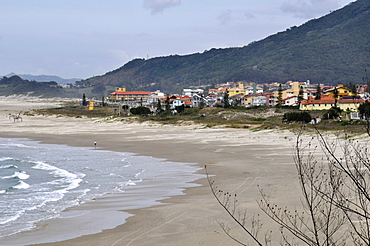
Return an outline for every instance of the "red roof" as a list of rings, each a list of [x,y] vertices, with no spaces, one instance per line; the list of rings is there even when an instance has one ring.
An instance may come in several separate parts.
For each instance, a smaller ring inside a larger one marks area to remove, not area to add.
[[[300,102],[303,104],[334,104],[335,102],[334,98],[325,96],[323,96],[322,94],[321,99],[317,100],[312,97],[311,97],[307,100]]]
[[[320,100],[315,100],[315,99],[311,97],[307,100],[302,101],[301,103],[304,104],[308,105],[309,104],[334,104],[335,102],[334,98],[326,96],[322,96]],[[363,103],[366,101],[363,99],[339,99],[338,102],[341,103]]]
[[[116,91],[112,93],[109,94],[112,95],[148,95],[152,92],[146,91],[124,91],[126,92],[122,91]]]
[[[283,101],[288,100],[296,97],[298,96],[291,96],[289,97],[286,98],[282,100],[285,100]]]
[[[366,101],[363,99],[340,99],[339,102],[342,103],[363,103]]]

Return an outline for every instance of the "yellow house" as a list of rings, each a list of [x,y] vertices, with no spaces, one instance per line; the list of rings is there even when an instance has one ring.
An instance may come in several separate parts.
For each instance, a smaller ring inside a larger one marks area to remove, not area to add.
[[[243,104],[246,105],[252,105],[253,99],[254,98],[258,96],[256,94],[252,94],[250,95],[244,96],[243,100]]]
[[[133,101],[137,101],[141,100],[146,101],[147,99],[151,93],[152,92],[146,91],[126,91],[126,88],[116,88],[116,91],[112,93],[110,93],[110,99],[113,100]]]
[[[343,85],[339,85],[335,87],[324,92],[324,94],[330,97],[334,98],[335,96],[335,91],[336,89],[338,93],[338,99],[343,97],[344,96],[355,96],[356,94],[346,87],[343,86]]]
[[[331,97],[327,96],[322,96],[320,100],[316,100],[312,97],[307,100],[301,102],[300,106],[300,110],[329,110],[330,108],[335,106],[335,99]],[[365,100],[361,99],[338,99],[337,102],[336,106],[340,108],[341,110],[346,111],[357,111],[360,104],[365,102]]]
[[[297,82],[291,82],[291,88],[286,90],[284,90],[280,93],[282,93],[282,99],[284,99],[288,97],[297,96],[297,97],[299,96],[300,86],[300,82],[295,81]],[[276,98],[276,102],[278,97],[279,92],[278,91],[274,91],[274,97]]]
[[[352,111],[356,112],[357,111],[360,104],[364,103],[366,101],[363,99],[340,99],[339,102],[338,106],[339,106],[341,110],[346,111]]]
[[[231,97],[238,94],[242,94],[244,95],[246,94],[246,90],[244,89],[244,85],[243,83],[239,83],[239,86],[236,88],[232,88],[228,89],[229,97]]]
[[[335,106],[335,102],[334,98],[326,96],[322,96],[321,99],[317,100],[312,97],[311,97],[307,100],[302,101],[300,105],[300,110],[329,110],[330,108]]]

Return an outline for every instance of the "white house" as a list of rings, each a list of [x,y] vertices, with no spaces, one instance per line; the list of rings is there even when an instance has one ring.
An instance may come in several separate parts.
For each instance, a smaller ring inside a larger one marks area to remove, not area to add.
[[[183,89],[182,92],[182,96],[186,96],[193,97],[193,95],[198,94],[203,94],[204,92],[204,90],[202,89]]]

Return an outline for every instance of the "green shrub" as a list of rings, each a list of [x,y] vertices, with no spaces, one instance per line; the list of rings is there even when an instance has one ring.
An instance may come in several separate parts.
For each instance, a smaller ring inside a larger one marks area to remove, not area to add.
[[[369,120],[370,118],[370,103],[368,102],[364,102],[366,103],[362,103],[359,107],[358,110],[360,114],[360,116],[362,119]]]
[[[284,114],[283,119],[284,122],[297,122],[308,123],[310,122],[312,118],[310,114],[307,112],[289,112]]]
[[[136,108],[132,108],[130,109],[130,113],[132,113],[134,115],[147,115],[151,114],[151,112],[149,108],[145,107],[138,107]]]
[[[324,119],[335,119],[339,117],[342,111],[339,107],[331,107],[323,116]]]

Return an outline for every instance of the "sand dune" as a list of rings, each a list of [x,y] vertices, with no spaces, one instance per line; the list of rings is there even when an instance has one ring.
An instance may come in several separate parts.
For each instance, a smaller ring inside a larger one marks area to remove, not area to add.
[[[250,215],[260,212],[256,202],[260,197],[257,185],[265,189],[278,204],[293,206],[299,204],[298,185],[292,154],[295,135],[285,131],[263,131],[255,132],[245,129],[207,128],[200,125],[185,125],[181,126],[114,122],[109,122],[96,119],[47,116],[32,116],[22,115],[23,122],[9,120],[9,115],[35,108],[61,104],[60,101],[33,100],[14,98],[0,98],[0,137],[29,138],[47,143],[62,144],[74,146],[92,146],[95,140],[98,148],[135,153],[179,162],[196,163],[201,167],[208,166],[208,170],[219,187],[239,195],[241,210],[247,208]],[[206,179],[201,179],[196,182],[202,185],[184,190],[185,195],[173,197],[162,201],[164,205],[131,211],[134,216],[130,217],[126,223],[116,228],[70,240],[50,243],[50,245],[210,245],[238,245],[223,232],[219,223],[228,224],[231,232],[242,240],[248,242],[248,237],[225,213],[212,195]],[[68,222],[57,219],[45,222],[37,231],[17,235],[18,240],[22,238],[42,237],[47,240],[49,234],[57,229],[61,235],[68,230]],[[107,206],[114,199],[115,204],[119,203],[119,197],[101,199],[82,205],[86,208],[97,206]],[[265,228],[279,233],[278,228],[268,223]],[[204,174],[204,168],[199,172]],[[118,209],[115,205],[112,209]]]

